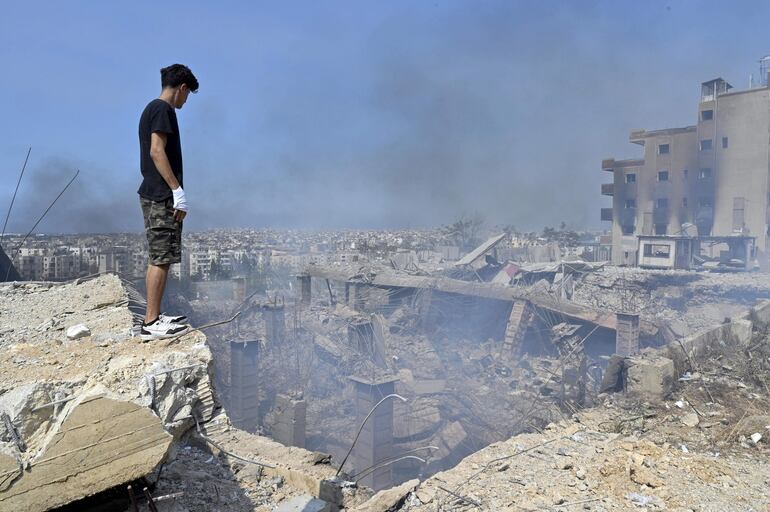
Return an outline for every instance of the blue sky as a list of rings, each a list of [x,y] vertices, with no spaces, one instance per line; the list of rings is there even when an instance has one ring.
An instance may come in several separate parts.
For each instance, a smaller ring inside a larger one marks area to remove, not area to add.
[[[759,58],[770,52],[765,19],[770,19],[770,3],[700,1],[479,1],[109,2],[68,0],[6,3],[0,25],[0,170],[0,210],[5,214],[28,145],[34,148],[9,225],[9,231],[26,231],[78,167],[82,174],[38,229],[47,232],[141,230],[141,217],[136,192],[139,182],[137,126],[142,107],[159,93],[159,68],[177,61],[189,65],[202,86],[179,113],[185,164],[185,187],[192,208],[185,229],[224,227],[382,228],[435,226],[477,212],[488,220],[533,230],[564,221],[575,227],[601,228],[598,208],[609,205],[598,186],[610,178],[599,169],[602,157],[640,157],[641,149],[628,143],[629,130],[694,124],[700,82],[722,75],[737,88],[747,88],[750,72],[757,76]]]

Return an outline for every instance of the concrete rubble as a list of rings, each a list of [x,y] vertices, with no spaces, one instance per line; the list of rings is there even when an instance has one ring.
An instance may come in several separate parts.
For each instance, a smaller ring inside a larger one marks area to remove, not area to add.
[[[132,335],[131,292],[112,274],[73,283],[0,283],[0,447],[0,506],[45,510],[137,481],[149,484],[165,510],[284,510],[444,510],[448,507],[493,510],[582,509],[586,510],[671,509],[725,510],[733,502],[765,509],[766,461],[770,424],[768,337],[770,285],[763,277],[622,269],[579,262],[524,265],[496,261],[489,253],[503,238],[493,237],[459,264],[429,272],[415,266],[315,267],[297,277],[297,288],[231,299],[193,300],[188,313],[196,325],[234,317],[234,321],[168,341],[144,344]]]
[[[211,380],[212,356],[203,334],[195,331],[176,339],[145,343],[132,336],[132,320],[126,288],[115,275],[103,275],[93,279],[63,284],[43,283],[0,283],[0,315],[4,319],[0,334],[0,426],[0,510],[47,510],[121,486],[125,498],[125,485],[138,479],[149,482],[156,495],[172,496],[163,506],[176,511],[209,510],[213,498],[224,504],[219,510],[269,510],[283,501],[306,492],[326,498],[330,507],[339,507],[344,499],[333,484],[322,484],[335,473],[329,465],[317,464],[317,457],[301,448],[289,449],[277,443],[232,428],[226,416],[215,413],[219,406]],[[256,466],[237,457],[263,462],[265,472],[255,473]],[[351,503],[367,498],[366,494],[346,498]]]

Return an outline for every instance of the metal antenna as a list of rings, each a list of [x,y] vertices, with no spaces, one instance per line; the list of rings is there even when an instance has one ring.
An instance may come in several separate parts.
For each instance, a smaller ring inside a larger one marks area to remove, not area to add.
[[[31,152],[31,146],[30,146],[20,173],[14,193],[6,216],[2,231],[0,234],[0,243],[2,242],[9,218],[12,208],[13,207],[19,186],[27,165],[28,160]]]
[[[13,255],[9,258],[12,260],[16,256],[26,240],[29,236],[35,229],[45,216],[64,193],[68,188],[72,184],[79,174],[80,170],[78,169],[75,174],[67,184],[48,207],[38,219],[31,229],[27,233],[20,243],[15,249]],[[6,281],[10,273],[11,266],[9,264],[5,279]]]

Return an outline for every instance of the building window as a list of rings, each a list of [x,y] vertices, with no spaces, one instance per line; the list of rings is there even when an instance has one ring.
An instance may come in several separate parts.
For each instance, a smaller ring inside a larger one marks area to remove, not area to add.
[[[658,146],[658,154],[669,154],[670,152],[670,145],[668,144],[661,144],[659,145]]]
[[[636,200],[634,199],[627,199],[626,198],[624,207],[627,209],[637,208],[636,207]]]
[[[668,199],[666,198],[658,198],[656,201],[656,208],[662,209],[668,207]]]
[[[665,235],[667,230],[667,225],[665,224],[655,224],[655,234],[658,235]]]
[[[712,170],[709,168],[701,168],[699,172],[699,179],[708,179],[712,177]]]
[[[669,172],[667,171],[659,171],[658,174],[658,181],[668,181],[669,177]]]
[[[688,169],[684,169],[682,172],[683,176],[683,180],[684,179],[686,180],[688,177]]]
[[[683,208],[687,208],[688,206],[688,202],[687,197],[683,197],[682,200],[682,206]]]
[[[636,181],[636,174],[634,173],[630,173],[625,175],[625,182],[628,183],[635,183]]]
[[[713,207],[713,202],[711,198],[700,198],[698,204],[698,206],[704,208],[708,208]]]
[[[622,231],[623,235],[633,235],[634,233],[634,226],[632,225],[623,225],[622,227]]]
[[[712,140],[710,139],[704,139],[700,141],[700,149],[701,151],[710,150],[712,149]]]
[[[713,118],[713,110],[709,109],[710,110],[705,110],[701,111],[701,120],[704,121],[712,120]]]
[[[728,146],[728,137],[722,137],[722,148],[727,148]]]
[[[670,254],[671,247],[669,245],[657,244],[645,244],[644,246],[643,255],[646,257],[665,258],[669,258]]]

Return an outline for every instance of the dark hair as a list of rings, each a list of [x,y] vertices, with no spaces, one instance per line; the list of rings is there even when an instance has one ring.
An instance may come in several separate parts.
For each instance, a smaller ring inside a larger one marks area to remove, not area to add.
[[[163,89],[168,87],[175,88],[185,83],[192,93],[197,92],[199,85],[198,81],[192,72],[187,66],[180,64],[173,64],[160,70],[161,76],[161,82]]]

